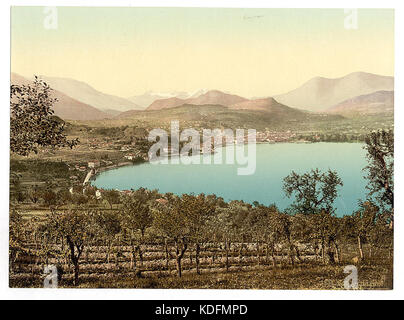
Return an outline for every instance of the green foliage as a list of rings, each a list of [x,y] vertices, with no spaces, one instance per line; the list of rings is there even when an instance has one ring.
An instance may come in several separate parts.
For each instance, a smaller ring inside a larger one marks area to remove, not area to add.
[[[78,209],[59,212],[52,210],[50,214],[47,217],[43,230],[52,236],[57,238],[59,237],[65,240],[70,250],[70,258],[74,266],[75,272],[75,285],[79,285],[79,268],[80,258],[86,245],[87,245],[97,237],[96,228],[94,228],[97,222],[97,212],[83,208],[82,210]]]
[[[366,144],[364,147],[367,152],[368,166],[364,169],[368,172],[367,179],[369,180],[369,184],[367,187],[369,191],[369,197],[375,196],[376,198],[382,206],[386,206],[390,208],[394,208],[394,136],[393,131],[389,130],[389,131],[384,130],[370,133],[365,140]]]
[[[11,114],[10,121],[10,147],[11,151],[19,155],[26,156],[33,152],[37,154],[40,147],[50,147],[54,148],[61,147],[74,147],[78,142],[78,140],[67,140],[64,130],[64,122],[53,117],[54,112],[52,106],[57,100],[51,97],[51,88],[43,81],[35,77],[34,83],[27,85],[11,85],[10,90],[10,109]]]
[[[327,173],[323,173],[316,169],[300,175],[292,171],[292,173],[284,179],[284,184],[283,188],[287,197],[295,196],[295,200],[291,207],[291,213],[302,213],[307,214],[318,213],[324,210],[331,213],[334,212],[333,203],[338,194],[337,187],[344,185],[336,172],[329,169]]]
[[[117,204],[120,203],[120,192],[116,190],[112,190],[104,190],[102,194],[102,197],[109,203],[111,210],[113,206],[113,204]]]
[[[154,199],[153,194],[144,189],[139,189],[134,193],[130,195],[126,195],[122,196],[121,201],[122,205],[120,213],[121,213],[121,219],[123,227],[127,230],[130,236],[139,231],[143,238],[145,234],[146,229],[151,227],[153,220],[153,218],[150,207],[151,201],[155,200]]]
[[[69,166],[65,162],[59,161],[51,161],[29,160],[18,160],[12,159],[10,162],[10,171],[13,172],[27,174],[31,175],[34,179],[38,181],[42,181],[58,179],[68,179],[73,172],[69,171]],[[74,170],[75,174],[78,173]]]

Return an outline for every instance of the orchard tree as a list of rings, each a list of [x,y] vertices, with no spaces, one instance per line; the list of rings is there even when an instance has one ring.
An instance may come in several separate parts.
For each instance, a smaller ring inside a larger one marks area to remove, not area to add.
[[[369,181],[368,187],[370,197],[375,196],[381,206],[387,205],[393,212],[394,206],[394,184],[393,180],[394,176],[394,136],[393,131],[385,131],[383,130],[370,133],[365,140],[366,143],[364,147],[367,153],[368,166],[364,167],[367,172],[367,178]]]
[[[94,215],[96,224],[93,227],[98,229],[99,238],[103,239],[105,241],[107,248],[106,257],[106,261],[109,265],[110,259],[111,250],[117,239],[117,237],[121,231],[121,223],[119,218],[116,212],[108,211],[99,211]]]
[[[64,132],[65,126],[64,122],[54,116],[53,106],[57,99],[51,97],[51,88],[42,80],[35,76],[35,79],[32,84],[24,85],[11,85],[10,90],[10,148],[12,152],[22,156],[26,156],[33,152],[37,154],[40,147],[50,147],[54,148],[61,147],[73,147],[78,144],[78,140],[68,140]]]
[[[59,212],[52,210],[47,216],[45,223],[45,229],[56,237],[64,239],[70,251],[70,258],[74,268],[74,285],[79,286],[79,279],[80,259],[86,245],[90,243],[97,235],[94,227],[95,223],[94,218],[97,212],[83,208],[78,208],[78,209]]]
[[[112,190],[107,190],[103,191],[102,196],[108,203],[110,205],[110,209],[114,208],[113,207],[113,204],[119,204],[120,202],[120,192],[116,190],[110,189]]]
[[[28,192],[28,196],[32,203],[36,204],[39,200],[41,197],[41,192],[38,186],[36,185],[32,186],[31,186]]]
[[[226,208],[218,208],[217,213],[209,222],[211,231],[215,234],[216,239],[219,239],[223,243],[226,257],[225,265],[228,272],[230,268],[230,263],[229,258],[232,244],[239,241],[243,242],[243,238],[250,206],[241,201],[231,201]],[[240,259],[241,257],[241,251],[243,247],[243,243],[240,249]]]
[[[58,198],[56,192],[49,188],[46,188],[46,189],[42,191],[42,198],[45,204],[48,206],[56,205],[57,203]]]
[[[360,209],[354,213],[352,217],[347,220],[348,224],[345,229],[351,231],[351,236],[353,236],[357,241],[359,257],[361,261],[365,259],[363,248],[363,243],[368,241],[373,229],[375,228],[376,224],[379,214],[379,207],[369,201],[360,203]]]
[[[24,248],[25,238],[25,225],[22,218],[21,214],[14,210],[10,211],[9,224],[9,267],[11,272],[13,271],[15,263],[19,256],[25,252]]]
[[[181,199],[182,205],[182,211],[184,216],[186,220],[186,223],[190,232],[190,236],[192,240],[195,244],[195,252],[196,270],[197,274],[201,275],[200,266],[200,258],[201,244],[209,239],[208,234],[208,226],[207,222],[211,217],[215,211],[215,207],[214,207],[212,202],[207,199],[203,193],[197,196],[184,194]]]
[[[16,173],[11,172],[10,175],[10,200],[12,199],[17,202],[19,203],[23,202],[26,198],[27,195],[22,185],[21,180],[21,175]]]
[[[343,184],[336,171],[329,170],[325,173],[323,173],[318,169],[299,175],[293,171],[290,175],[284,178],[284,184],[283,188],[285,193],[288,198],[294,196],[295,200],[291,206],[292,213],[300,213],[307,214],[318,213],[324,210],[331,213],[334,212],[333,203],[337,197],[338,193],[337,188]]]
[[[276,256],[277,254],[277,245],[284,239],[285,219],[284,220],[285,215],[279,212],[278,208],[274,205],[272,205],[264,210],[268,211],[266,215],[267,223],[267,229],[266,240],[267,244],[271,250],[272,261],[273,267],[277,266]]]
[[[173,241],[175,246],[175,254],[178,277],[182,277],[182,260],[188,248],[190,231],[188,227],[187,220],[182,209],[182,202],[180,197],[174,196],[170,196],[169,202],[166,204],[157,204],[154,209],[154,215],[153,225],[159,234],[166,239],[169,239]]]
[[[133,268],[136,268],[136,251],[139,253],[140,263],[143,264],[143,256],[142,245],[144,242],[146,230],[152,226],[153,220],[153,216],[150,207],[153,198],[152,194],[144,189],[142,188],[130,195],[125,195],[121,197],[122,207],[120,212],[121,218],[121,223],[123,229],[129,237],[131,249],[132,249],[132,260]],[[140,241],[136,240],[138,239],[137,234],[140,234]]]
[[[261,250],[260,244],[269,242],[268,235],[269,237],[269,220],[267,207],[259,205],[260,204],[256,203],[254,208],[250,210],[244,225],[245,227],[244,233],[250,236],[251,241],[255,241],[257,254],[258,266],[261,262]]]
[[[294,237],[306,242],[310,242],[321,251],[321,256],[324,263],[339,263],[341,259],[339,240],[343,232],[343,228],[340,224],[338,219],[328,211],[324,210],[316,214],[310,215],[298,214],[292,217],[292,228]]]

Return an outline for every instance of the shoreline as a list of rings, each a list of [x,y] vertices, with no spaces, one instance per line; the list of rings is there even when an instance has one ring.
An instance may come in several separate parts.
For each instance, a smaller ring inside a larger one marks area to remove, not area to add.
[[[96,171],[87,181],[91,186],[91,181],[93,181],[99,174],[103,172],[112,170],[127,166],[135,166],[145,164],[150,164],[150,160],[144,160],[146,161],[136,163],[128,161],[104,167],[99,167]],[[260,141],[255,143],[257,145],[263,145],[267,144],[270,145],[290,143],[293,144],[303,144],[326,143],[339,143],[337,144],[346,143],[364,143],[360,141],[339,142],[319,141],[315,142],[311,141],[294,141],[274,142]],[[210,155],[215,154],[215,150],[210,153],[200,153],[201,156]],[[170,155],[166,157],[169,159],[173,156]],[[239,144],[232,144],[231,146],[236,146]],[[228,147],[226,146],[220,146],[219,148]],[[180,155],[176,154],[174,156],[178,157]],[[244,145],[249,143],[243,143]]]

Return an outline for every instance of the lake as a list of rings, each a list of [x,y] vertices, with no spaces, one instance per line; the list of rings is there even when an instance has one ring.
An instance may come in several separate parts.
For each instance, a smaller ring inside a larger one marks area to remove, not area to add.
[[[358,208],[358,200],[366,198],[366,181],[363,177],[365,173],[361,170],[367,165],[362,143],[280,143],[276,144],[256,144],[256,172],[252,175],[237,175],[238,164],[214,164],[210,165],[202,164],[154,164],[146,163],[138,165],[121,167],[100,173],[91,184],[99,188],[126,190],[143,187],[149,189],[157,189],[162,193],[171,192],[179,195],[185,193],[196,193],[215,194],[222,197],[227,201],[232,200],[243,200],[250,203],[257,201],[266,205],[274,203],[282,210],[288,207],[292,201],[285,196],[282,189],[283,183],[283,178],[290,174],[292,170],[298,173],[303,173],[315,168],[325,171],[329,169],[336,170],[344,185],[339,188],[339,196],[335,202],[338,216],[350,214]],[[199,157],[213,157],[213,155],[196,156]],[[235,148],[230,146],[222,149],[231,148]]]

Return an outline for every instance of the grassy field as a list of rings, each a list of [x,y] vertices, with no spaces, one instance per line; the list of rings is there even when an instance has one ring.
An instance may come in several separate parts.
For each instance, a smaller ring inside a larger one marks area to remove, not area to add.
[[[138,263],[137,270],[142,270],[140,274],[134,271],[129,247],[113,248],[108,261],[106,255],[107,247],[90,247],[84,254],[81,266],[80,283],[80,288],[127,288],[174,289],[178,288],[199,289],[344,289],[344,280],[347,275],[343,272],[346,265],[353,265],[350,257],[356,254],[352,251],[346,251],[342,263],[335,265],[324,265],[320,258],[309,252],[303,257],[304,261],[293,266],[288,264],[286,254],[277,256],[277,264],[275,268],[262,251],[259,264],[256,252],[252,249],[240,258],[235,244],[230,259],[230,269],[226,271],[224,255],[218,251],[213,263],[213,252],[205,249],[201,257],[201,275],[197,275],[191,250],[183,261],[183,278],[176,277],[175,261],[170,257],[167,268],[164,247],[160,245],[144,247],[145,253],[143,264]],[[358,266],[359,289],[392,289],[392,259],[386,259],[385,252],[380,252],[378,256],[374,256]],[[43,263],[22,258],[18,263],[18,267],[10,276],[10,287],[43,287]],[[47,263],[55,263],[63,269],[63,276],[59,283],[59,287],[73,287],[73,280],[72,265],[51,259]]]
[[[344,266],[355,264],[358,268],[359,289],[392,289],[392,256],[388,249],[371,249],[370,245],[364,245],[365,261],[354,264],[353,259],[358,255],[356,243],[351,243],[341,246],[341,261],[336,264],[328,264],[324,262],[318,252],[309,244],[300,243],[299,248],[302,261],[296,261],[295,265],[290,265],[286,243],[278,244],[275,264],[263,243],[258,249],[255,243],[233,243],[230,249],[228,269],[223,243],[206,243],[201,247],[200,260],[201,275],[196,274],[195,249],[192,245],[186,252],[182,263],[183,269],[183,277],[178,279],[174,253],[176,248],[170,243],[166,250],[165,243],[151,237],[141,246],[142,260],[137,254],[133,255],[132,247],[122,239],[118,239],[115,245],[108,246],[95,243],[85,247],[80,264],[80,288],[160,288],[171,289],[178,288],[203,289],[344,289],[344,279],[348,275],[344,273]],[[30,251],[49,250],[54,246],[45,245],[40,236],[34,236],[26,246],[28,253],[20,256],[12,265],[10,272],[10,287],[42,287],[44,278],[43,267],[47,264],[57,265],[62,275],[58,285],[63,288],[73,287],[73,266],[68,256],[47,257],[43,258],[29,254]],[[41,220],[49,213],[49,208],[31,205],[19,205],[18,209],[24,220],[28,221],[33,218]]]

